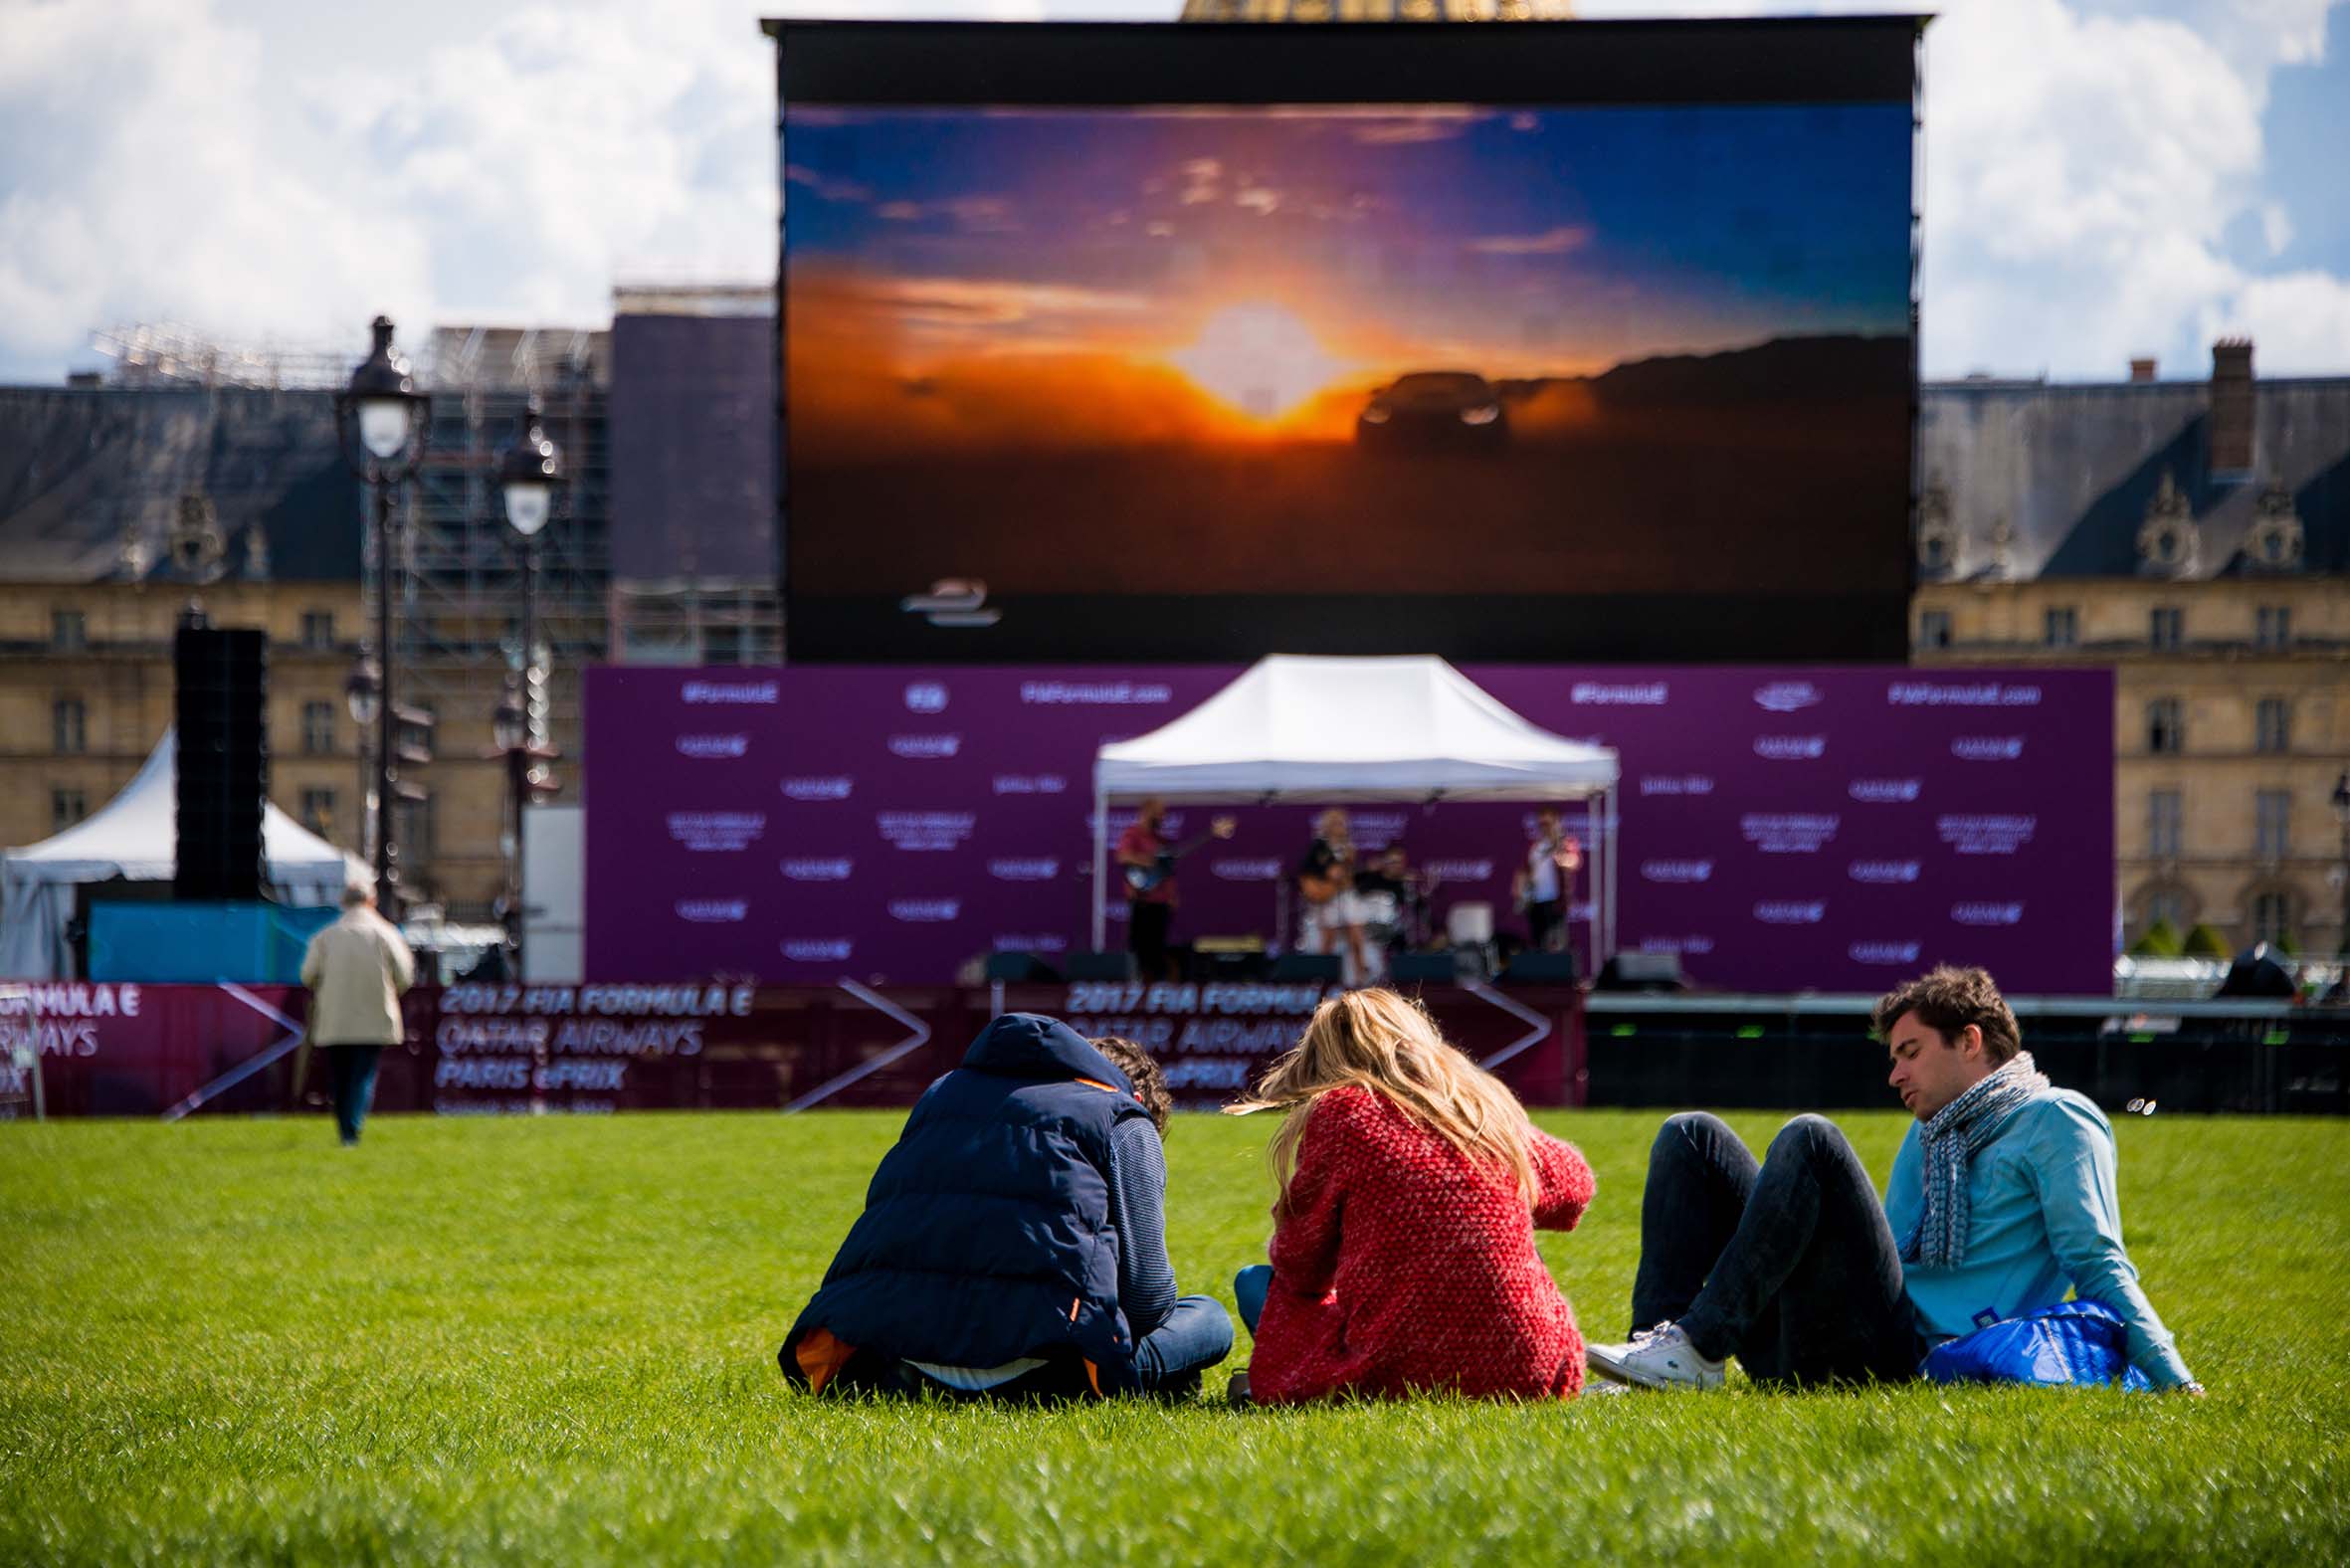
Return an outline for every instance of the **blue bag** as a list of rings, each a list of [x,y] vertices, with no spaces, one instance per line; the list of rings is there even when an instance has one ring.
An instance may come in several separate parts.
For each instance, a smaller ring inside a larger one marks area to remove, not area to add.
[[[2094,1301],[2071,1300],[1993,1323],[1935,1348],[1919,1363],[1919,1375],[1937,1383],[2018,1383],[2048,1386],[2105,1386],[2118,1381],[2125,1390],[2143,1392],[2153,1387],[2145,1374],[2127,1363],[2127,1327],[2112,1309]]]

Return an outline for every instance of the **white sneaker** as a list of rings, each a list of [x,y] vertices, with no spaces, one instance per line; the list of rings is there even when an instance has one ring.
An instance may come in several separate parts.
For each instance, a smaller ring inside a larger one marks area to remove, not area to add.
[[[1668,1321],[1636,1333],[1628,1343],[1612,1345],[1587,1344],[1587,1367],[1605,1376],[1636,1387],[1664,1390],[1678,1389],[1710,1390],[1724,1386],[1724,1363],[1701,1357],[1676,1323]]]

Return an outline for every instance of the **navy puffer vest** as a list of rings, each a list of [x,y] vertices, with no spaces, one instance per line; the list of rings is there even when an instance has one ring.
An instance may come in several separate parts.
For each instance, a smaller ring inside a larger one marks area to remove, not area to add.
[[[1065,1023],[1036,1015],[1009,1014],[990,1023],[956,1069],[927,1089],[871,1182],[867,1203],[778,1357],[787,1375],[802,1378],[794,1350],[804,1337],[825,1329],[869,1366],[903,1359],[982,1369],[1033,1356],[1074,1355],[1092,1363],[1102,1392],[1131,1388],[1134,1341],[1117,1299],[1117,1238],[1109,1220],[1110,1133],[1118,1121],[1147,1115],[1123,1074]]]

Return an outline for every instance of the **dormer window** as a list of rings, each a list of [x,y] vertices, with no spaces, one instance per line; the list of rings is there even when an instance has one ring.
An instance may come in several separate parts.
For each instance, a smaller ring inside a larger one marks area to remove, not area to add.
[[[2004,579],[2015,576],[2014,548],[2016,530],[2008,518],[2003,515],[1995,519],[1989,533],[1990,562],[1989,574]]]
[[[187,578],[210,581],[219,575],[227,544],[218,523],[216,510],[209,497],[200,492],[187,492],[180,497],[169,541],[170,560],[177,571]]]
[[[2179,490],[2171,473],[2166,470],[2161,477],[2159,489],[2149,505],[2136,540],[2143,571],[2160,576],[2189,576],[2196,570],[2199,553],[2199,535],[2188,497]]]
[[[2247,541],[2246,554],[2251,564],[2262,570],[2282,571],[2298,569],[2303,562],[2304,532],[2289,493],[2281,484],[2273,481],[2262,491]]]
[[[1937,476],[1921,494],[1918,507],[1917,558],[1923,571],[1930,575],[1943,575],[1955,570],[1957,546],[1950,494]]]

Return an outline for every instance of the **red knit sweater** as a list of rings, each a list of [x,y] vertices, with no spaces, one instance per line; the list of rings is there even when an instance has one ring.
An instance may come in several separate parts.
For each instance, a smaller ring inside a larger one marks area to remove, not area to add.
[[[1572,1396],[1583,1386],[1584,1348],[1571,1308],[1535,1251],[1532,1228],[1573,1229],[1595,1193],[1594,1175],[1574,1147],[1534,1129],[1529,1142],[1540,1195],[1531,1214],[1505,1170],[1470,1160],[1378,1094],[1350,1085],[1325,1092],[1312,1103],[1299,1144],[1297,1169],[1271,1247],[1274,1277],[1256,1333],[1251,1372],[1252,1396],[1259,1403],[1302,1403],[1346,1390],[1378,1396],[1439,1387],[1480,1397]]]

